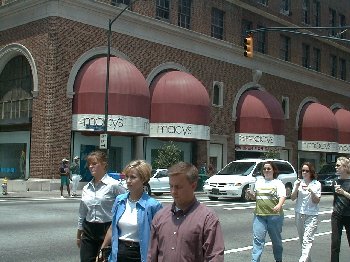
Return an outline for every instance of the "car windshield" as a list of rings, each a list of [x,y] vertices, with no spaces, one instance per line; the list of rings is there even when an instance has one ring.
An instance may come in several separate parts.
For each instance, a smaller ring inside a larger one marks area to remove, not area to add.
[[[329,164],[322,166],[322,167],[318,173],[319,175],[326,174],[334,173],[336,172],[335,167],[335,165],[333,164]]]
[[[226,166],[220,171],[219,171],[218,175],[238,175],[247,176],[252,170],[255,167],[256,163],[254,162],[232,162]]]

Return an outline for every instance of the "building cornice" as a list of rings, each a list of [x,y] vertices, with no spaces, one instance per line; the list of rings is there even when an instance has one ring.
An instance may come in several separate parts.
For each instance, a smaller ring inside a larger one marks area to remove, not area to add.
[[[250,59],[243,56],[243,48],[226,41],[219,40],[203,34],[185,29],[179,27],[162,21],[141,15],[137,13],[126,11],[113,25],[112,30],[116,32],[185,51],[243,67],[254,70],[260,70],[264,73],[283,78],[293,81],[350,97],[350,85],[349,83],[312,70],[308,70],[301,66],[255,52],[254,58]],[[30,1],[19,1],[0,8],[0,32],[4,30],[34,21],[46,18],[52,16],[56,16],[108,30],[108,19],[115,17],[121,9],[117,7],[90,0],[32,0]],[[235,4],[241,2],[231,0],[229,1]]]

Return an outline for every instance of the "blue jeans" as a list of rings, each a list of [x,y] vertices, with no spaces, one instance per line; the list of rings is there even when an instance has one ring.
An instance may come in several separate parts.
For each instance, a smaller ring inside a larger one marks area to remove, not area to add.
[[[259,262],[264,248],[265,243],[266,233],[268,233],[272,242],[273,251],[274,257],[276,261],[282,261],[282,255],[283,251],[281,235],[284,217],[279,215],[261,216],[255,215],[253,222],[253,243],[252,258],[252,262]]]

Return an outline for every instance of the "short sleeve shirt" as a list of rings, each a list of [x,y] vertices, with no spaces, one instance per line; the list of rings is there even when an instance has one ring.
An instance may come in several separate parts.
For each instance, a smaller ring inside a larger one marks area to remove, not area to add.
[[[295,212],[306,215],[317,215],[319,210],[319,204],[312,201],[311,192],[307,191],[309,187],[316,195],[316,196],[321,197],[321,185],[319,181],[315,180],[313,180],[307,185],[304,180],[302,180],[298,189],[298,195],[295,208]],[[297,182],[297,180],[294,184],[294,188]]]
[[[283,215],[283,210],[281,207],[280,213],[276,214],[272,209],[278,204],[280,197],[286,197],[286,190],[283,182],[278,179],[268,180],[262,178],[257,180],[255,184],[256,198],[256,205],[255,214],[260,216],[279,215]]]

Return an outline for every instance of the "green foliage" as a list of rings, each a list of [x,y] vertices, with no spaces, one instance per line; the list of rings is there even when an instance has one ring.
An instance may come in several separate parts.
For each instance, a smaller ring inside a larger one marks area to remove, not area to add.
[[[158,154],[157,156],[154,160],[152,164],[152,168],[156,169],[159,168],[168,168],[174,164],[179,162],[182,160],[182,156],[181,151],[176,145],[173,141],[169,141],[169,142],[163,145],[161,149],[158,150]]]
[[[273,150],[269,150],[269,151],[263,153],[262,157],[266,159],[279,159],[280,157],[280,155],[278,151]]]

